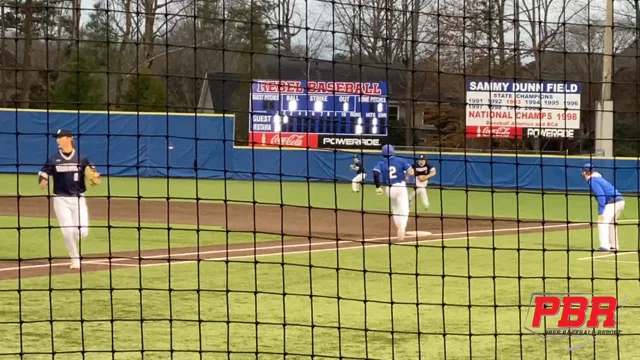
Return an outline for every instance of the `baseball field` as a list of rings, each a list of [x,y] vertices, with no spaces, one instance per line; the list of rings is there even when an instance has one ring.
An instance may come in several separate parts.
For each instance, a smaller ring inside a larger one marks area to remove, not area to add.
[[[373,185],[366,185],[361,193],[351,193],[350,184],[296,183],[170,179],[105,178],[100,186],[89,190],[90,235],[80,245],[84,259],[82,273],[69,271],[66,248],[45,191],[38,189],[34,175],[1,175],[0,182],[0,359],[73,359],[284,359],[338,358],[351,359],[561,359],[640,358],[640,349],[633,344],[640,331],[638,320],[640,264],[638,237],[638,197],[627,196],[624,224],[619,228],[621,253],[601,255],[591,251],[597,247],[597,231],[588,223],[597,217],[595,201],[586,194],[493,191],[485,189],[429,189],[430,210],[414,209],[409,226],[413,236],[399,244],[388,211],[388,197],[375,195]],[[566,348],[580,344],[578,339],[543,339],[525,330],[530,298],[536,292],[590,292],[617,296],[625,305],[618,313],[619,337],[603,335],[569,353]]]

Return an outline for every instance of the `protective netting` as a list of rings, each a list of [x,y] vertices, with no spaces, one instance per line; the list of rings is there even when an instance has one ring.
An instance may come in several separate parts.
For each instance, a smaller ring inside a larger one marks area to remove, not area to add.
[[[175,359],[489,359],[635,358],[640,269],[638,234],[639,142],[640,34],[638,2],[563,0],[277,0],[20,0],[0,2],[0,347],[0,358]],[[86,175],[94,166],[101,182],[92,187]]]

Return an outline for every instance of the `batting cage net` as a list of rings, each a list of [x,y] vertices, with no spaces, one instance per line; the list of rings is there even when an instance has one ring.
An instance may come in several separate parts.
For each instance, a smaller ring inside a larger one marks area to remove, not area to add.
[[[234,0],[7,0],[0,3],[0,359],[638,359],[640,266],[638,228],[640,70],[638,2],[570,0]]]

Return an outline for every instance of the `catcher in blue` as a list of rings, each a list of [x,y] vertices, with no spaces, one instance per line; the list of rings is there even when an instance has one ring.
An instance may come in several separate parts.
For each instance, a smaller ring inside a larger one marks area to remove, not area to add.
[[[415,175],[415,189],[409,197],[410,203],[417,195],[420,199],[426,211],[429,207],[429,201],[427,191],[428,180],[436,175],[436,168],[430,164],[424,155],[420,155],[414,167]]]
[[[78,248],[80,238],[88,236],[89,230],[89,214],[84,194],[86,190],[85,175],[89,180],[92,186],[100,184],[100,175],[86,157],[81,156],[75,151],[72,131],[61,129],[55,134],[59,150],[49,158],[38,174],[38,181],[42,189],[47,189],[52,177],[54,181],[53,191],[54,195],[53,201],[54,209],[71,261],[70,268],[75,270],[80,269],[80,259]]]
[[[391,210],[395,225],[397,229],[397,237],[399,241],[405,240],[406,228],[410,211],[409,204],[408,190],[406,183],[410,176],[414,176],[414,170],[410,164],[405,160],[395,156],[395,151],[392,145],[385,145],[381,148],[384,159],[377,163],[373,170],[375,187],[376,186],[376,195],[381,195],[383,191],[380,184],[385,184],[387,194],[391,202]]]
[[[351,170],[356,172],[356,176],[352,180],[352,188],[353,192],[359,192],[361,183],[363,183],[366,177],[365,168],[358,156],[356,155],[353,159],[353,164],[349,165]]]
[[[617,222],[623,211],[624,211],[625,203],[624,199],[620,192],[609,182],[603,178],[600,174],[594,171],[594,167],[588,163],[582,167],[582,177],[589,183],[591,190],[597,201],[598,205],[598,230],[600,243],[599,252],[618,251],[619,247],[617,227]]]

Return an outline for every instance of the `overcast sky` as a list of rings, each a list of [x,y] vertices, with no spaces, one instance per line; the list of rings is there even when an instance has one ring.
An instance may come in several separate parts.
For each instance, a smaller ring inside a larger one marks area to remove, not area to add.
[[[558,21],[563,22],[569,19],[571,23],[585,23],[587,19],[603,19],[605,14],[605,5],[607,0],[519,0],[521,13],[525,10],[525,4],[542,3],[551,3],[551,13],[546,21],[552,23]],[[302,26],[314,29],[326,29],[326,32],[315,31],[310,37],[317,41],[319,37],[324,36],[324,45],[330,47],[323,53],[330,58],[331,54],[331,41],[332,15],[331,0],[296,0],[297,11],[303,20]],[[633,14],[629,7],[630,0],[615,1],[616,11],[620,16]],[[96,0],[82,0],[82,6],[83,10],[82,21],[86,22]],[[509,20],[514,19],[513,0],[508,0],[505,11],[508,15]],[[297,36],[296,43],[304,45],[306,41],[305,30]],[[559,18],[558,15],[563,7],[566,7],[565,18]],[[435,4],[443,4],[447,0],[425,0]],[[469,6],[479,0],[466,0]],[[513,40],[513,33],[509,33],[506,40]],[[525,15],[521,14],[519,20],[526,21]],[[526,36],[524,30],[521,34],[523,41]],[[529,25],[522,23],[523,27]],[[555,27],[558,25],[550,25]]]

